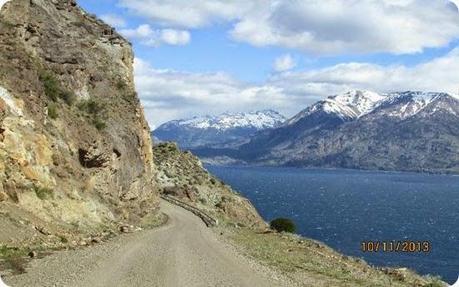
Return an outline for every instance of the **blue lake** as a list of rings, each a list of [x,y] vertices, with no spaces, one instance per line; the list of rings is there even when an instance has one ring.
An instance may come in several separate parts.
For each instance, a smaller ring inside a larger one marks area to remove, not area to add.
[[[363,258],[371,264],[378,266],[399,266],[408,267],[422,274],[438,275],[448,282],[454,283],[459,273],[459,177],[448,175],[432,175],[409,173],[375,172],[348,170],[320,170],[285,168],[205,166],[207,169],[252,201],[265,220],[269,221],[278,217],[288,217],[295,221],[299,234],[321,241],[345,254]],[[402,240],[427,241],[431,242],[432,248],[429,253],[365,253],[361,251],[361,241],[377,241]]]

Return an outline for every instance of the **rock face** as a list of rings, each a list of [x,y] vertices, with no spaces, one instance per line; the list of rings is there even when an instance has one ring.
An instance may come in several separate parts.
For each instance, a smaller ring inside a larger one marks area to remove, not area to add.
[[[253,134],[260,131],[274,128],[279,126],[285,121],[285,117],[273,110],[265,110],[256,112],[244,113],[226,113],[216,116],[212,116],[196,117],[191,119],[177,120],[168,122],[158,127],[154,132],[154,136],[163,141],[172,141],[177,142],[181,149],[198,150],[208,148],[234,148],[248,142]]]
[[[0,13],[0,111],[0,207],[4,216],[14,212],[14,220],[46,227],[51,233],[92,232],[120,222],[135,222],[148,213],[154,212],[158,206],[158,196],[154,182],[155,169],[151,147],[150,131],[134,89],[131,45],[110,27],[82,10],[74,0],[11,0],[3,6]]]
[[[442,93],[407,92],[380,95],[366,91],[352,91],[345,94],[330,97],[313,105],[301,112],[279,128],[262,133],[254,137],[251,142],[241,147],[237,156],[247,161],[272,165],[282,165],[308,167],[331,167],[434,172],[459,172],[459,99],[455,96]]]
[[[175,143],[162,143],[154,147],[154,156],[156,165],[158,170],[157,179],[163,193],[176,198],[192,205],[212,216],[218,218],[224,222],[259,229],[266,228],[266,224],[249,201],[236,193],[228,186],[207,172],[203,167],[199,159],[190,152],[182,152]]]

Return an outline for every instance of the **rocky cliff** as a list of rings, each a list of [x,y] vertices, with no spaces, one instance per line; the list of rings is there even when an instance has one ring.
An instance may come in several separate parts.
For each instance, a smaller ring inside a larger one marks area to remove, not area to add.
[[[0,22],[0,225],[3,229],[0,235],[0,244],[19,244],[32,241],[56,241],[67,242],[69,238],[84,234],[91,234],[115,228],[121,224],[134,224],[147,214],[154,214],[159,202],[154,182],[155,169],[151,147],[150,131],[134,89],[131,45],[110,27],[82,10],[73,0],[11,0],[1,8]]]
[[[188,151],[182,152],[175,143],[162,143],[154,147],[154,153],[155,163],[158,169],[157,180],[161,188],[162,193],[176,198],[197,208],[218,219],[225,224],[249,227],[253,229],[265,229],[267,226],[256,210],[248,200],[235,192],[227,185],[207,172],[198,158]]]

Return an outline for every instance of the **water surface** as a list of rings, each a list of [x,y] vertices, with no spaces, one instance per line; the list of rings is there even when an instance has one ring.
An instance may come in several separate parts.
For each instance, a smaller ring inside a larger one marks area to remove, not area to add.
[[[459,269],[459,177],[448,175],[433,175],[410,173],[376,172],[349,170],[320,170],[285,168],[205,166],[206,168],[252,201],[264,219],[268,221],[278,217],[292,218],[297,224],[299,234],[322,241],[339,251],[348,255],[362,257],[369,263],[379,266],[402,266],[411,268],[422,274],[432,274],[439,275],[445,280],[451,283],[456,281]],[[363,253],[360,248],[361,241],[401,240],[428,241],[433,245],[430,253]]]

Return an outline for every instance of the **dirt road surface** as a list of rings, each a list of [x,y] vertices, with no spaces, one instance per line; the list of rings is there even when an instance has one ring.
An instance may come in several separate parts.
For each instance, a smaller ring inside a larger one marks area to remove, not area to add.
[[[173,287],[182,287],[258,286],[262,287],[273,286],[287,286],[272,273],[237,253],[232,247],[217,238],[217,234],[205,226],[200,219],[184,209],[163,201],[161,210],[169,216],[169,222],[160,228],[124,235],[108,242],[91,247],[73,251],[62,251],[39,260],[34,260],[25,274],[3,278],[10,287],[31,286],[73,286],[78,287],[119,286],[140,287],[144,286]]]

